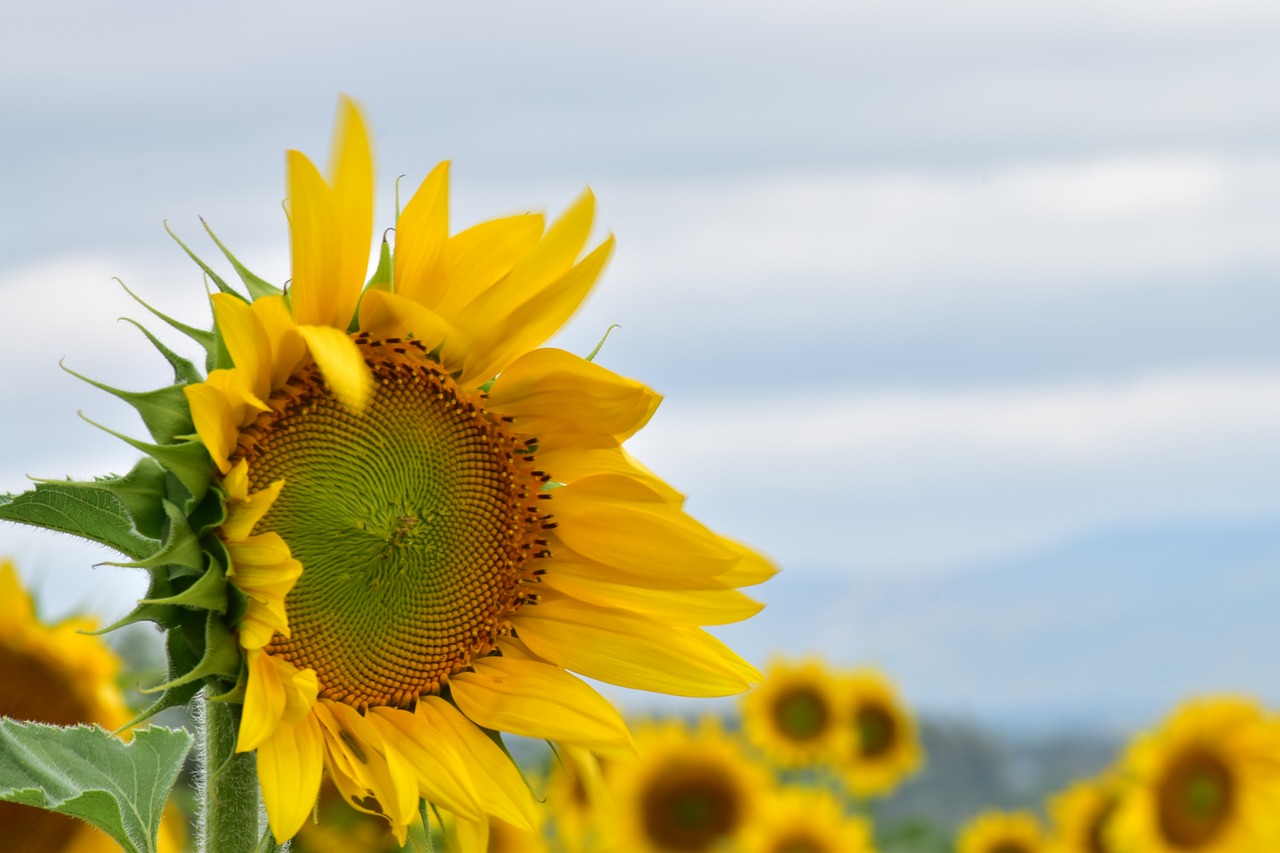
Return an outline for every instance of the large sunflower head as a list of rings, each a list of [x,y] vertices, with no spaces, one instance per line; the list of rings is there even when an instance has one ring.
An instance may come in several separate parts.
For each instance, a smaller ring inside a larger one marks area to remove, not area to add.
[[[846,752],[854,734],[844,720],[845,713],[839,688],[825,666],[817,659],[794,664],[779,660],[774,662],[766,672],[764,682],[747,693],[742,700],[743,727],[748,740],[772,761],[782,767],[804,767],[831,760],[832,756]]]
[[[610,767],[609,782],[615,812],[606,823],[615,836],[609,849],[644,851],[648,853],[697,853],[738,846],[742,833],[764,806],[769,784],[766,774],[745,756],[736,742],[728,738],[710,718],[693,730],[678,722],[648,725],[637,733],[638,759]]]
[[[1130,747],[1121,766],[1125,790],[1109,826],[1109,840],[1116,850],[1140,849],[1154,853],[1225,853],[1229,851],[1280,850],[1280,723],[1251,700],[1240,698],[1215,698],[1189,702],[1177,710],[1157,731],[1139,737]]]
[[[1109,824],[1118,804],[1119,798],[1118,780],[1114,774],[1107,774],[1099,778],[1077,782],[1051,800],[1050,809],[1054,824],[1053,833],[1054,853],[1114,853],[1117,849],[1109,841]]]
[[[744,832],[741,849],[750,853],[874,853],[871,823],[863,816],[847,815],[841,803],[829,792],[818,788],[787,787],[770,796],[768,804]]]
[[[175,369],[176,385],[162,394],[165,418],[147,400],[138,404],[158,443],[135,442],[155,459],[118,498],[131,507],[160,491],[140,516],[138,531],[164,539],[158,554],[138,563],[153,570],[153,592],[135,616],[181,627],[185,643],[170,644],[176,702],[204,681],[222,684],[224,699],[244,702],[238,750],[255,750],[268,818],[278,840],[290,838],[310,813],[326,770],[350,805],[385,816],[402,842],[420,796],[470,822],[490,817],[530,829],[534,803],[517,772],[482,728],[574,744],[604,755],[630,752],[630,735],[612,706],[568,670],[617,685],[691,696],[727,695],[745,689],[759,673],[700,627],[745,619],[761,607],[738,590],[775,572],[762,556],[707,529],[682,511],[682,496],[631,457],[621,444],[645,424],[661,400],[650,388],[567,351],[542,346],[584,300],[610,255],[613,237],[589,248],[594,199],[588,190],[551,224],[535,212],[492,220],[455,232],[449,224],[448,164],[433,168],[405,205],[367,283],[374,218],[373,161],[363,115],[343,99],[327,178],[299,151],[286,155],[292,277],[283,291],[249,272],[219,244],[249,291],[244,297],[200,262],[215,284],[212,335],[169,321],[207,347],[207,375],[160,347]]]
[[[844,694],[842,705],[844,712],[843,722],[851,736],[843,767],[843,774],[850,791],[859,796],[874,796],[888,793],[907,776],[918,769],[924,757],[914,719],[900,700],[890,681],[875,670],[864,669],[850,673],[840,681]]]
[[[1038,820],[1030,812],[1006,812],[990,811],[979,815],[961,828],[956,841],[956,853],[1045,853],[1048,849]]]
[[[113,651],[94,633],[99,623],[89,617],[69,618],[55,624],[44,624],[37,616],[32,599],[23,587],[12,562],[0,559],[0,716],[26,721],[37,721],[56,725],[97,724],[112,732],[125,726],[132,718],[117,680],[122,664]],[[119,849],[115,841],[91,825],[60,814],[13,803],[0,803],[0,833],[5,841],[4,849],[16,853],[105,853]],[[160,849],[167,852],[181,849],[183,833],[179,816],[167,815],[161,826]],[[127,728],[121,735],[130,738]]]

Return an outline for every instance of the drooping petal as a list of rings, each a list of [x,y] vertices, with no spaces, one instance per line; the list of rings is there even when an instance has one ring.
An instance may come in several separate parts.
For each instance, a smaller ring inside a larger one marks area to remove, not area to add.
[[[326,733],[325,740],[331,771],[337,785],[352,806],[372,814],[382,814],[387,818],[398,839],[403,844],[408,825],[413,822],[418,798],[418,780],[399,755],[388,749],[380,732],[351,706],[339,702],[321,699],[312,708]],[[377,800],[376,807],[364,803],[369,795]]]
[[[278,497],[286,482],[282,479],[274,482],[265,489],[239,500],[232,499],[228,507],[226,520],[221,527],[224,538],[234,540],[247,538]],[[247,472],[247,466],[242,459],[236,467]]]
[[[282,725],[257,749],[258,774],[269,825],[278,843],[283,843],[297,833],[311,814],[318,796],[323,766],[323,735],[315,716],[307,715],[296,726]]]
[[[237,753],[255,749],[276,731],[285,707],[285,695],[280,671],[271,656],[256,650],[248,653],[249,667],[245,698],[236,749]]]
[[[495,411],[515,417],[515,429],[540,438],[552,431],[569,432],[590,436],[609,436],[622,441],[646,424],[662,398],[642,383],[626,378],[562,349],[544,348],[527,352],[509,365],[495,381],[490,392],[490,407]]]
[[[270,387],[272,391],[279,389],[303,364],[307,356],[307,349],[294,320],[282,296],[270,296],[255,300],[250,307],[262,326],[271,348],[272,358],[272,368]]]
[[[425,718],[439,730],[452,732],[460,752],[471,768],[478,796],[485,811],[520,828],[532,830],[535,825],[535,804],[526,784],[515,766],[502,750],[451,704],[436,696],[424,696],[419,700],[416,713]]]
[[[473,661],[474,671],[455,674],[450,681],[453,698],[462,712],[483,727],[529,737],[580,744],[601,754],[628,755],[633,753],[630,736],[622,719],[612,705],[585,683],[555,665],[503,657],[491,657]]]
[[[251,419],[250,412],[267,410],[267,406],[258,399],[247,386],[243,377],[237,370],[215,370],[210,372],[204,383],[183,386],[197,434],[221,473],[226,474],[230,469],[229,456],[235,450],[239,429]]]
[[[217,293],[210,297],[218,329],[237,370],[243,374],[252,393],[261,400],[265,400],[273,389],[271,385],[272,368],[270,343],[260,322],[248,303],[236,296],[228,293]]]
[[[421,797],[454,813],[476,819],[484,816],[469,769],[455,747],[451,731],[441,731],[421,716],[397,708],[375,707],[370,709],[367,718],[382,735],[391,750],[404,757],[416,776]]]
[[[449,162],[445,161],[439,164],[429,173],[403,210],[396,225],[396,235],[393,272],[394,293],[433,309],[441,298],[440,276],[436,273],[448,236],[448,184]]]
[[[343,404],[354,411],[362,411],[367,404],[373,389],[372,375],[357,345],[345,332],[331,327],[301,325],[299,330],[326,381]]]
[[[533,607],[523,608],[510,619],[524,642],[538,655],[585,676],[620,686],[694,697],[724,696],[741,692],[761,678],[757,670],[700,628],[662,623],[621,609],[605,608],[572,599],[546,596]]]

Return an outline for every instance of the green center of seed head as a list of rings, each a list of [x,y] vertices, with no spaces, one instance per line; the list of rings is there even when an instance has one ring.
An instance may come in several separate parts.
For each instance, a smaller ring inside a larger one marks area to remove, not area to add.
[[[302,372],[272,400],[273,408],[250,427],[241,442],[254,492],[281,478],[287,485],[257,529],[279,533],[304,569],[285,603],[292,637],[277,636],[267,651],[317,672],[321,696],[358,705],[407,705],[491,647],[509,614],[522,602],[521,587],[539,519],[533,501],[538,487],[523,449],[483,407],[415,348],[361,342],[374,365],[375,390],[366,411],[353,413],[334,398],[314,368]]]

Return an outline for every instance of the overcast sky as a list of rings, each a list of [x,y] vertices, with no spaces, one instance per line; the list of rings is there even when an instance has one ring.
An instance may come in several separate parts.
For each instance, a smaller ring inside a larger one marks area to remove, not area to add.
[[[166,380],[162,362],[119,316],[143,317],[111,277],[178,317],[206,321],[201,276],[163,232],[162,220],[209,257],[197,215],[266,278],[288,277],[282,150],[295,146],[323,161],[339,91],[363,102],[376,137],[380,223],[390,224],[395,176],[414,184],[440,159],[453,159],[455,226],[523,208],[560,209],[588,183],[598,195],[600,232],[617,234],[619,250],[600,287],[559,343],[583,353],[615,322],[601,361],[667,395],[633,451],[688,494],[695,515],[774,554],[786,571],[758,594],[771,605],[759,619],[728,633],[754,657],[820,651],[839,663],[880,663],[921,706],[1002,718],[1141,721],[1194,690],[1243,689],[1280,699],[1265,654],[1280,637],[1261,601],[1279,595],[1280,351],[1274,324],[1280,304],[1279,6],[1262,2],[701,2],[632,4],[233,2],[197,6],[138,2],[6,4],[0,18],[0,304],[3,309],[0,492],[25,488],[24,474],[82,477],[129,468],[135,452],[76,418],[76,412],[136,433],[129,411],[58,370],[57,362],[125,387],[152,387]],[[0,550],[14,555],[55,614],[85,606],[119,617],[141,590],[141,577],[89,565],[108,553],[8,526]]]

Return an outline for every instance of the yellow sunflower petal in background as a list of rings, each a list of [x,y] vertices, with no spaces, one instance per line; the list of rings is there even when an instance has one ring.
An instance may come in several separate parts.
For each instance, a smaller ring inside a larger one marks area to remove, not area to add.
[[[767,804],[744,831],[740,848],[745,853],[793,853],[800,850],[806,853],[875,853],[870,822],[865,817],[845,814],[842,804],[829,792],[824,789],[789,787],[772,794]]]
[[[1075,783],[1050,801],[1050,812],[1053,818],[1052,845],[1053,853],[1114,853],[1117,849],[1110,844],[1108,828],[1119,801],[1118,778],[1113,772],[1100,777]]]
[[[99,627],[91,618],[72,618],[50,625],[42,622],[11,561],[0,559],[0,716],[64,726],[93,722],[112,732],[133,718],[117,682],[121,667],[120,659],[99,637],[88,634]],[[120,849],[114,840],[92,826],[63,815],[13,803],[0,803],[0,847],[8,853],[106,853]],[[176,853],[184,847],[185,827],[178,813],[166,810],[158,842],[161,853]]]
[[[600,849],[605,817],[613,813],[613,805],[605,780],[604,769],[600,760],[586,748],[565,745],[558,752],[558,760],[553,762],[547,780],[546,811],[552,822],[552,831],[556,847],[572,853],[582,853]]]
[[[1193,700],[1178,708],[1159,728],[1136,739],[1125,755],[1119,773],[1124,783],[1119,804],[1108,824],[1108,842],[1117,850],[1140,850],[1152,853],[1234,853],[1238,851],[1280,850],[1280,722],[1253,700],[1232,696]]]
[[[724,735],[715,719],[707,718],[695,729],[674,721],[647,725],[636,731],[638,759],[611,765],[607,777],[613,810],[603,823],[610,836],[604,848],[647,853],[661,851],[706,851],[737,848],[748,825],[766,805],[770,782],[766,773],[748,759],[737,744]]]
[[[956,842],[956,853],[1048,853],[1049,849],[1040,824],[1036,817],[1028,812],[1010,812],[988,811],[974,818],[959,831]]]
[[[868,668],[849,673],[838,681],[843,692],[844,724],[851,735],[849,746],[841,761],[841,770],[849,790],[857,796],[877,796],[886,794],[919,768],[924,758],[914,717],[899,698],[891,682],[880,673]]]
[[[852,746],[851,739],[857,734],[847,724],[842,692],[826,666],[817,659],[792,664],[782,660],[774,661],[766,671],[764,682],[744,695],[741,705],[744,733],[752,744],[774,764],[785,768],[805,767],[832,761],[835,756],[848,754]]]

